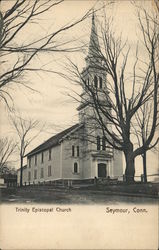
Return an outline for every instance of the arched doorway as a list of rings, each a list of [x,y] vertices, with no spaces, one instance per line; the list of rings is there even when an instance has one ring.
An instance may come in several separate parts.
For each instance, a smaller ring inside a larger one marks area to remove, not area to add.
[[[104,178],[108,175],[107,174],[106,164],[102,163],[99,163],[98,166],[98,177],[100,177]]]

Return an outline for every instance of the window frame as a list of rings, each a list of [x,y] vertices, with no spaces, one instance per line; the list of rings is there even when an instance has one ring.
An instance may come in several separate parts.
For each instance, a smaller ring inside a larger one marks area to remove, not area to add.
[[[75,147],[76,146],[72,145],[72,157],[76,156],[75,155]]]
[[[48,177],[51,177],[52,175],[52,168],[50,164],[48,167]]]
[[[77,156],[78,158],[80,154],[78,153],[80,153],[79,148],[79,146],[77,146]]]
[[[41,163],[44,163],[44,152],[42,150],[41,155]]]
[[[36,167],[37,165],[37,154],[35,154],[35,156],[34,163]]]
[[[73,167],[73,172],[74,174],[78,174],[79,172],[79,166],[78,162],[74,162]],[[75,167],[76,169],[78,171],[75,171]]]
[[[88,88],[90,84],[89,82],[89,78],[88,76],[87,82]]]
[[[44,168],[41,168],[40,173],[40,178],[43,179],[44,177]]]
[[[38,179],[37,178],[37,169],[34,169],[34,180]]]
[[[103,87],[103,81],[102,77],[99,77],[99,88],[102,89]]]
[[[105,136],[103,136],[102,139],[102,150],[105,151],[106,149],[106,143]]]
[[[49,159],[47,160],[51,161],[52,157],[52,148],[50,148],[49,151]]]
[[[95,74],[94,79],[94,87],[97,88],[98,88],[98,78]]]

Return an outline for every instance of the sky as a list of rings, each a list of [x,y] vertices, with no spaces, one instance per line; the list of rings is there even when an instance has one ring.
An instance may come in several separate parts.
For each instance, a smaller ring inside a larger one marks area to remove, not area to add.
[[[76,109],[78,105],[78,103],[68,96],[73,90],[78,92],[80,95],[81,89],[79,86],[74,85],[70,82],[56,74],[42,73],[29,73],[25,79],[37,92],[21,87],[15,85],[10,88],[16,109],[25,117],[30,117],[38,120],[42,123],[45,123],[46,128],[27,150],[29,151],[58,132],[78,122],[78,113]],[[66,1],[58,6],[52,11],[43,16],[43,19],[36,24],[36,26],[30,26],[26,28],[25,32],[18,37],[19,41],[32,40],[39,37],[43,31],[46,34],[52,30],[56,30],[63,25],[79,18],[91,8],[95,5],[95,9],[99,8],[105,4],[106,12],[108,16],[113,16],[114,20],[115,29],[118,34],[122,32],[123,39],[127,39],[131,45],[133,47],[137,40],[137,21],[134,7],[131,3],[131,1],[115,1],[115,4],[108,5],[108,1],[103,2],[87,1],[88,0],[82,1]],[[59,71],[65,73],[65,67],[68,56],[82,69],[85,65],[84,56],[81,52],[71,53],[73,54],[59,53],[49,54],[40,56],[32,63],[38,66],[44,65],[45,68]],[[69,39],[69,40],[73,39],[76,45],[85,44],[86,51],[87,50],[91,28],[91,17],[82,23],[76,26],[68,32],[57,38],[57,43]],[[0,102],[0,135],[9,135],[16,139],[16,135],[10,124],[8,117],[8,112],[4,104]],[[149,173],[156,173],[158,165],[158,159],[156,154],[150,153],[148,156]],[[142,162],[141,157],[136,160],[136,171],[139,175],[142,170]],[[103,13],[99,11],[96,15],[97,20],[101,21],[103,17]],[[17,161],[13,164],[17,168],[19,167],[18,156],[17,153],[14,157]],[[149,4],[148,1],[144,1],[145,6]],[[10,4],[12,1],[6,1],[6,4]]]

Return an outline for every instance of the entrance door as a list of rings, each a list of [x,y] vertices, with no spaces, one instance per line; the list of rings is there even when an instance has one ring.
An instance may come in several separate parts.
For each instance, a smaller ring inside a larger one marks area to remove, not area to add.
[[[98,166],[98,177],[100,177],[105,178],[107,175],[106,166],[107,165],[103,163],[99,163]]]

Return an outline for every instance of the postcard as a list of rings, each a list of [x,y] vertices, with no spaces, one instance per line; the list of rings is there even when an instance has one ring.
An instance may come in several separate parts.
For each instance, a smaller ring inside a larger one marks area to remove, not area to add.
[[[159,82],[159,2],[154,0],[150,1],[128,1],[55,0],[1,0],[0,18],[0,134],[0,249],[116,249],[157,250],[159,245],[158,230],[159,220],[158,216],[159,178],[158,90]]]

